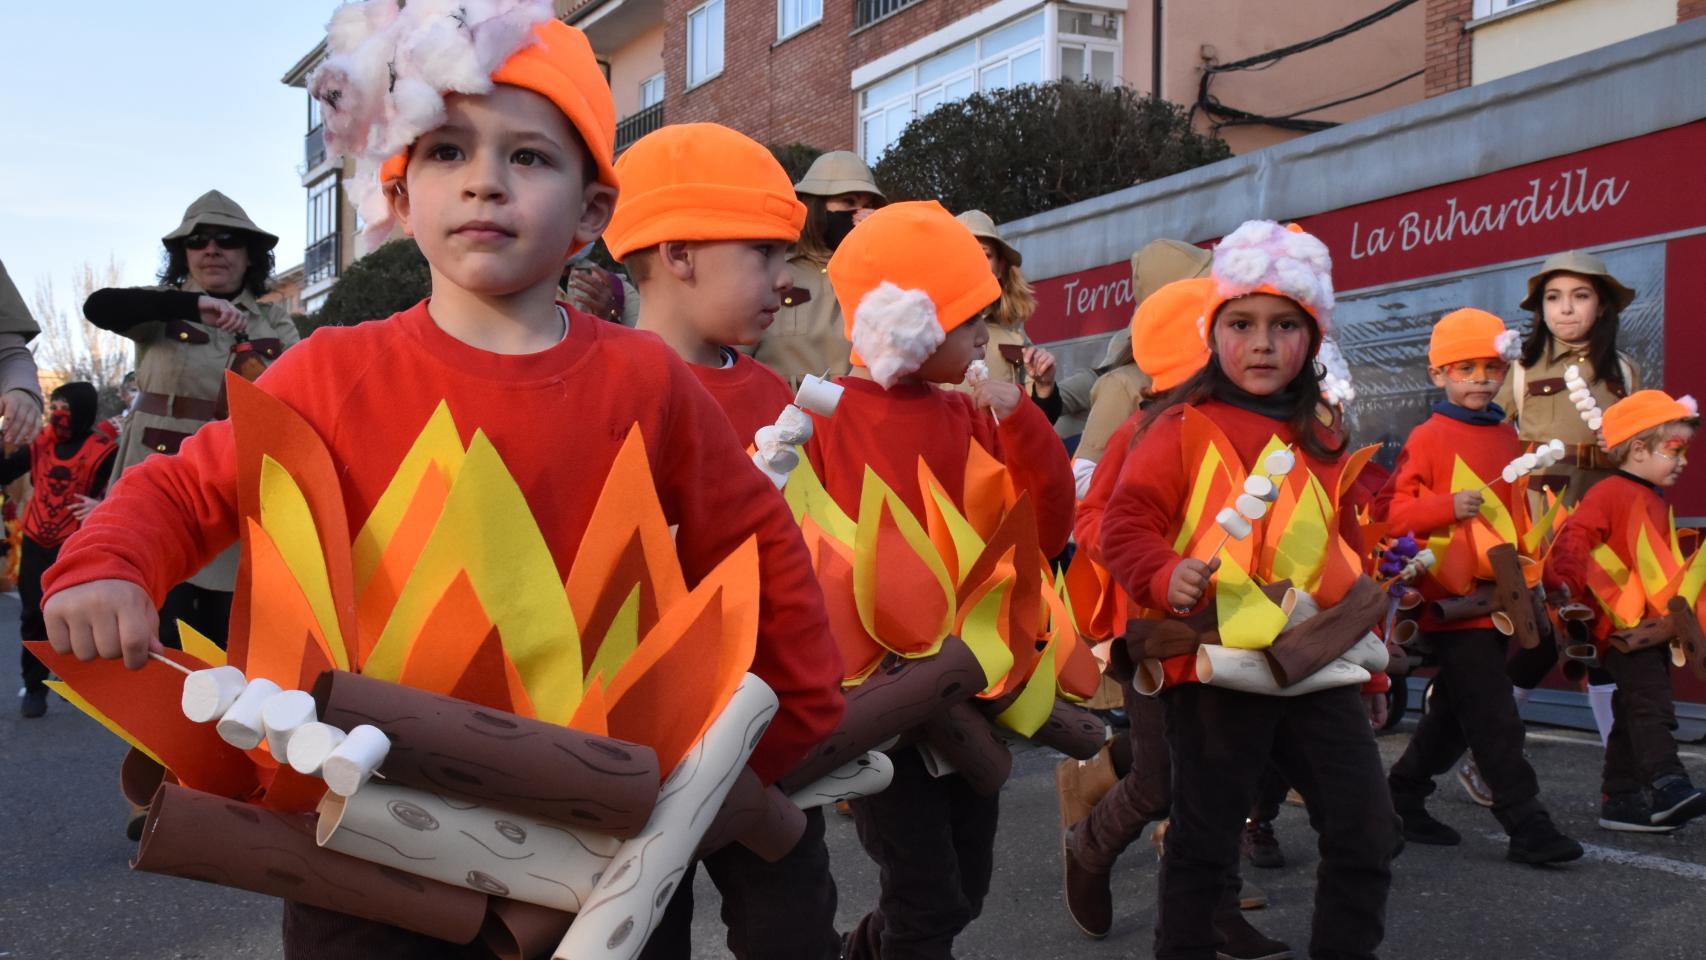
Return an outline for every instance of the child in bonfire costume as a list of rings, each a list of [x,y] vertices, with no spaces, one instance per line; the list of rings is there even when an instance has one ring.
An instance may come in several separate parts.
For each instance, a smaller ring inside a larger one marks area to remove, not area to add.
[[[623,191],[604,239],[613,257],[624,264],[642,292],[638,328],[658,335],[682,358],[726,414],[742,444],[775,422],[794,396],[776,373],[732,348],[755,345],[792,283],[786,252],[798,236],[806,215],[785,171],[766,147],[727,127],[704,123],[667,126],[635,142],[615,164]],[[729,949],[738,958],[836,960],[841,944],[834,927],[836,892],[829,868],[822,809],[807,810],[807,830],[793,850],[773,864],[737,843],[706,857],[703,863],[722,896]],[[645,957],[689,956],[693,898],[691,875],[682,880],[663,922],[648,945]]]
[[[1524,728],[1504,676],[1507,641],[1489,614],[1449,619],[1433,602],[1494,589],[1489,550],[1505,545],[1497,555],[1516,569],[1520,548],[1538,545],[1540,531],[1530,531],[1525,477],[1510,483],[1500,472],[1524,452],[1522,443],[1493,399],[1519,351],[1518,338],[1497,316],[1472,308],[1446,314],[1433,327],[1428,354],[1429,378],[1446,396],[1434,405],[1432,416],[1412,431],[1398,457],[1394,474],[1376,504],[1373,516],[1393,533],[1427,540],[1437,563],[1419,587],[1425,602],[1420,627],[1439,660],[1430,708],[1387,780],[1408,841],[1449,846],[1462,842],[1457,831],[1432,817],[1424,807],[1435,777],[1452,769],[1466,748],[1471,748],[1494,797],[1493,813],[1510,836],[1508,859],[1534,865],[1571,861],[1583,855],[1581,846],[1557,830],[1540,800],[1536,774],[1523,755]],[[1529,577],[1517,576],[1525,588],[1539,582],[1539,564],[1528,558]],[[1522,589],[1518,600],[1533,609],[1531,590]]]
[[[1130,725],[1127,768],[1080,821],[1071,826],[1063,847],[1066,903],[1073,920],[1089,937],[1106,937],[1114,918],[1109,875],[1117,858],[1151,824],[1159,824],[1170,815],[1170,758],[1163,734],[1164,709],[1158,697],[1140,695],[1132,685],[1131,664],[1124,651],[1115,648],[1109,674],[1119,676]],[[1210,354],[1203,336],[1204,312],[1213,288],[1207,277],[1171,282],[1143,299],[1131,323],[1131,342],[1140,370],[1149,380],[1142,404],[1147,409],[1201,370]],[[1074,527],[1078,550],[1073,564],[1101,563],[1101,523],[1108,498],[1115,491],[1143,413],[1140,409],[1113,432],[1078,511]],[[1224,941],[1219,953],[1233,960],[1290,956],[1287,946],[1264,936],[1243,919],[1238,907],[1252,897],[1252,890],[1239,891],[1234,864],[1234,881],[1214,919],[1217,932]],[[1074,601],[1117,608],[1103,633],[1145,611],[1131,609],[1119,588],[1105,584],[1094,600],[1081,594]],[[1103,580],[1106,571],[1099,569],[1089,574]]]
[[[1691,397],[1673,399],[1659,390],[1641,390],[1612,405],[1603,415],[1602,436],[1618,472],[1594,485],[1560,529],[1544,566],[1548,583],[1562,587],[1595,613],[1591,638],[1597,658],[1617,684],[1602,777],[1601,827],[1616,831],[1665,833],[1706,812],[1706,793],[1694,788],[1679,758],[1673,734],[1677,724],[1668,667],[1686,654],[1699,674],[1706,651],[1699,626],[1699,593],[1706,574],[1701,552],[1684,562],[1662,492],[1676,482],[1685,466],[1688,446],[1699,424],[1698,408]]]
[[[322,332],[283,356],[254,386],[229,377],[234,419],[210,424],[173,455],[140,464],[70,542],[43,585],[55,670],[113,726],[156,755],[184,787],[160,787],[137,863],[158,870],[168,832],[197,809],[188,830],[269,830],[294,852],[289,867],[244,874],[260,845],[206,841],[175,872],[288,896],[283,933],[287,957],[462,956],[494,926],[511,932],[510,956],[550,955],[633,958],[643,946],[703,830],[733,782],[776,780],[837,724],[840,671],[820,594],[790,511],[686,366],[658,339],[572,311],[553,299],[563,261],[602,232],[616,199],[611,96],[586,36],[554,19],[548,2],[372,3],[340,7],[329,28],[330,56],[310,85],[326,111],[329,144],[380,177],[360,206],[366,226],[381,238],[395,221],[418,241],[435,274],[431,299],[380,322]],[[163,593],[241,534],[246,555],[229,665],[243,691],[229,704],[214,669],[184,679],[153,656],[191,667],[220,660],[159,651],[152,612]],[[455,715],[454,731],[505,730],[456,769],[432,769],[445,754],[409,737],[407,721]],[[435,846],[430,857],[405,845],[456,841],[441,821],[485,815],[477,870]],[[564,867],[563,856],[540,856],[518,873],[508,845],[563,844],[574,857],[597,855],[572,878],[530,876]],[[367,708],[340,729],[340,691],[373,689],[432,708]],[[364,809],[393,830],[382,850],[346,822]],[[536,780],[570,768],[604,786],[545,790]],[[692,822],[685,848],[669,847],[665,812]],[[316,755],[294,729],[318,713],[314,740],[341,745]],[[173,712],[143,694],[183,688],[184,713]],[[321,812],[302,846],[295,810]],[[301,716],[289,696],[312,684],[317,695]],[[265,738],[255,730],[254,706],[265,707]]]
[[[111,436],[95,428],[98,399],[96,388],[85,381],[62,384],[50,394],[48,428],[0,463],[0,485],[8,484],[27,473],[31,475],[33,492],[25,507],[20,526],[22,536],[18,584],[21,606],[20,638],[26,642],[48,639],[41,608],[43,573],[54,564],[64,543],[78,528],[89,509],[89,500],[101,498],[109,482],[117,448]],[[49,670],[26,647],[19,652],[24,691],[20,712],[24,718],[38,718],[46,711]]]
[[[965,511],[992,486],[1010,485],[1020,493],[1020,509],[1007,515],[1023,526],[998,562],[1034,580],[1042,576],[1043,557],[1060,552],[1069,536],[1074,484],[1065,451],[1041,410],[1014,385],[984,379],[968,394],[939,389],[938,384],[959,383],[982,352],[986,335],[979,313],[1001,294],[975,237],[936,202],[911,202],[885,206],[853,229],[830,260],[829,275],[847,320],[855,372],[837,381],[845,392],[833,419],[818,419],[806,449],[809,465],[834,503],[864,520],[873,510],[860,505],[886,484],[891,528],[905,512],[936,527],[943,507]],[[979,914],[992,873],[1000,778],[984,793],[967,772],[931,776],[923,745],[892,748],[893,780],[887,791],[851,803],[862,845],[881,868],[881,900],[850,935],[846,957],[950,957],[954,938]],[[879,607],[870,634],[889,649],[904,649],[917,612]],[[1013,641],[1030,651],[1046,712],[1055,695],[1055,654],[1064,662],[1070,654],[1052,645],[1040,660],[1030,636]],[[1002,595],[1025,597],[1012,572],[988,597],[1006,618]],[[886,590],[919,591],[918,578],[893,567],[875,574],[899,578]],[[847,652],[863,630],[855,613],[849,626],[836,625],[837,637]],[[944,630],[924,629],[917,653],[940,647]],[[948,571],[975,566],[970,555],[945,558]],[[850,671],[870,672],[863,655],[845,654]],[[1089,750],[1101,746],[1099,722]],[[933,593],[934,579],[919,597]]]
[[[1147,413],[1102,521],[1103,562],[1136,605],[1168,613],[1165,619],[1135,621],[1127,644],[1142,692],[1160,690],[1173,766],[1173,814],[1161,866],[1156,956],[1162,960],[1212,960],[1220,943],[1213,920],[1232,887],[1243,825],[1270,759],[1304,797],[1322,854],[1311,955],[1372,958],[1383,933],[1395,823],[1369,721],[1388,657],[1383,643],[1369,632],[1385,611],[1385,591],[1362,574],[1360,531],[1344,500],[1371,448],[1347,457],[1338,421],[1323,406],[1315,355],[1330,326],[1333,303],[1330,256],[1318,239],[1265,220],[1243,224],[1217,246],[1205,319],[1211,356],[1205,367]]]

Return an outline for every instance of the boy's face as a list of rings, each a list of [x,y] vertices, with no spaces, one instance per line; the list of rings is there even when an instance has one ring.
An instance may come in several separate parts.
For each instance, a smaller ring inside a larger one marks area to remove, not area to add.
[[[1448,402],[1472,411],[1484,410],[1494,399],[1507,376],[1509,364],[1500,358],[1483,358],[1456,362],[1440,367],[1429,368],[1429,376],[1434,385],[1444,389]]]
[[[1696,430],[1678,422],[1660,432],[1650,448],[1644,441],[1636,441],[1621,469],[1660,487],[1671,487],[1677,482],[1687,464],[1687,450]]]
[[[1252,395],[1267,396],[1281,391],[1297,377],[1308,358],[1313,320],[1295,302],[1284,297],[1259,292],[1228,301],[1219,311],[1213,321],[1212,331],[1214,352],[1223,371],[1234,384]]]
[[[408,164],[404,190],[391,199],[405,233],[415,238],[433,271],[435,283],[447,282],[480,296],[506,296],[557,280],[572,245],[594,241],[610,219],[616,191],[595,181],[585,148],[569,121],[550,100],[529,90],[500,84],[488,95],[446,97],[446,122],[414,143]]]
[[[731,240],[687,243],[673,242],[660,246],[657,265],[691,287],[692,309],[688,316],[695,332],[709,343],[727,346],[749,346],[757,343],[781,307],[783,293],[792,286],[792,274],[787,262],[788,242],[780,240]]]
[[[925,360],[914,376],[924,382],[951,384],[963,382],[966,370],[973,361],[983,358],[988,340],[988,330],[983,314],[979,315],[948,332],[942,344]]]

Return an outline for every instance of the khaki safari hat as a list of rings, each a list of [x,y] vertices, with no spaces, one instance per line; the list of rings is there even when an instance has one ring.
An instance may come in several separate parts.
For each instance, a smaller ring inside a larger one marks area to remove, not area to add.
[[[998,248],[1005,260],[1015,266],[1021,266],[1023,261],[1021,254],[1004,240],[990,216],[982,211],[973,209],[957,214],[956,219],[970,230],[974,236],[992,243]]]
[[[795,192],[802,194],[829,197],[850,193],[866,193],[887,200],[876,185],[871,170],[857,154],[849,151],[833,151],[820,155],[812,164],[801,181],[794,185]]]
[[[1186,279],[1192,279],[1208,275],[1213,261],[1212,251],[1182,241],[1170,239],[1155,239],[1140,249],[1131,258],[1134,301],[1139,304],[1167,284]]]
[[[1601,278],[1612,291],[1617,309],[1621,311],[1636,297],[1636,291],[1626,286],[1610,273],[1603,260],[1597,256],[1581,251],[1567,251],[1550,256],[1542,264],[1539,270],[1528,279],[1528,294],[1519,305],[1520,309],[1532,311],[1540,307],[1544,285],[1553,274],[1566,273]]]
[[[188,207],[179,226],[161,239],[163,243],[180,240],[192,234],[198,226],[217,227],[246,231],[263,239],[268,251],[276,245],[278,238],[255,225],[240,206],[217,190],[211,190],[201,196]]]

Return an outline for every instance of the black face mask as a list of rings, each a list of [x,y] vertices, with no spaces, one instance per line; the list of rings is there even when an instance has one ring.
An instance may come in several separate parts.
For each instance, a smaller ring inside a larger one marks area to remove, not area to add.
[[[831,250],[835,250],[853,229],[854,223],[854,211],[826,211],[825,238],[827,245]]]

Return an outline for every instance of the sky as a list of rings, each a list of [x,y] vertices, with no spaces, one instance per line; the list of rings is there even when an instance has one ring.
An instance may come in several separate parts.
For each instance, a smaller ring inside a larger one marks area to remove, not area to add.
[[[275,254],[280,271],[302,262],[307,202],[296,168],[302,163],[307,104],[305,91],[281,84],[283,75],[320,40],[336,0],[95,0],[82,3],[10,3],[0,33],[0,125],[10,146],[0,153],[0,259],[28,302],[40,281],[51,278],[62,299],[79,264],[117,261],[124,285],[152,284],[161,264],[161,236],[178,226],[186,206],[209,189],[219,189],[240,204],[260,227],[281,237]]]

